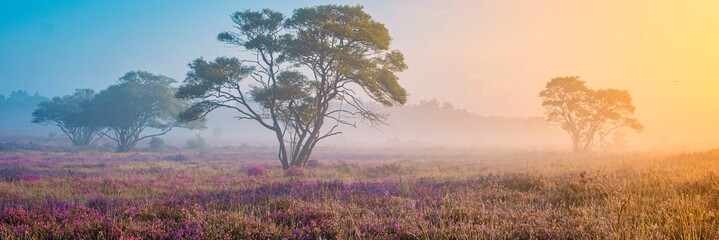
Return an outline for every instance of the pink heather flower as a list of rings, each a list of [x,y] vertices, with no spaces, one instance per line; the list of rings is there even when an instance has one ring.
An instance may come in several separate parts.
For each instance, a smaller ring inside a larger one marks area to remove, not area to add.
[[[296,177],[304,176],[305,174],[302,168],[296,166],[292,166],[292,167],[288,169],[285,173],[285,176]]]
[[[258,165],[251,165],[247,170],[247,175],[252,176],[261,176],[265,175],[268,171],[268,169]]]

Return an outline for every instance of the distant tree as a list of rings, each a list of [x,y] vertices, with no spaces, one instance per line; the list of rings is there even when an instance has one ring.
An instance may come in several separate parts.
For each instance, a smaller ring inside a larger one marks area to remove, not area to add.
[[[384,116],[367,108],[361,99],[360,93],[386,106],[406,103],[406,90],[398,84],[396,74],[406,69],[403,55],[398,51],[389,49],[391,38],[385,26],[366,14],[361,6],[324,5],[315,7],[296,9],[292,17],[286,20],[282,14],[271,10],[237,12],[231,16],[239,32],[224,32],[217,35],[220,41],[243,48],[255,54],[255,58],[241,61],[235,58],[218,58],[210,62],[198,58],[189,65],[191,69],[178,93],[179,97],[193,100],[193,106],[182,114],[183,119],[192,120],[201,118],[214,109],[222,107],[237,110],[237,119],[252,119],[275,134],[279,145],[278,157],[285,169],[295,166],[301,167],[306,165],[315,146],[322,139],[339,134],[338,125],[356,126],[355,120],[364,120],[374,124],[382,124]],[[241,81],[246,79],[256,82],[248,89]],[[323,129],[326,119],[334,120],[334,125]],[[309,79],[303,73],[312,73]]]
[[[37,92],[33,95],[24,90],[11,91],[13,92],[3,101],[0,101],[0,128],[13,129],[11,128],[20,129],[26,129],[31,128],[33,118],[32,113],[38,106],[42,102],[50,100],[39,95]]]
[[[204,149],[208,147],[208,145],[205,139],[198,133],[195,137],[187,140],[186,143],[188,149],[197,150],[199,150]]]
[[[134,71],[126,74],[119,79],[119,83],[112,85],[98,94],[92,102],[91,107],[92,114],[97,123],[106,130],[105,136],[117,143],[117,152],[127,152],[132,150],[138,142],[145,139],[163,135],[177,127],[194,129],[204,127],[204,122],[200,121],[186,122],[177,121],[177,115],[187,107],[187,103],[180,99],[175,98],[176,88],[171,85],[176,82],[171,78],[142,71]],[[144,135],[141,134],[148,128],[159,129],[156,133]]]
[[[152,137],[151,139],[150,137],[149,148],[153,151],[161,151],[164,146],[164,141],[162,138],[156,137]]]
[[[557,77],[548,82],[545,89],[538,94],[543,100],[542,106],[546,108],[547,120],[561,123],[561,127],[571,136],[573,143],[573,151],[578,153],[589,152],[595,146],[604,141],[605,137],[617,128],[628,127],[640,132],[643,128],[636,118],[627,117],[635,112],[630,94],[626,91],[614,89],[602,89],[594,90],[589,88],[577,76]]]
[[[451,103],[447,102],[443,102],[441,107],[441,111],[446,112],[451,112],[455,110],[454,106]]]
[[[73,94],[62,97],[55,97],[51,100],[41,102],[32,114],[33,118],[31,122],[40,124],[57,126],[70,140],[74,146],[86,146],[96,141],[103,136],[100,132],[101,128],[91,119],[88,108],[90,103],[96,95],[93,89],[77,89]]]

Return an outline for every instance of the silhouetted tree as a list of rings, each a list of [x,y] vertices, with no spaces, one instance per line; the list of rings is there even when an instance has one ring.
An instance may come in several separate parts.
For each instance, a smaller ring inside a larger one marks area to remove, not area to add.
[[[41,102],[38,107],[32,114],[33,118],[32,122],[40,124],[53,125],[59,127],[75,146],[86,146],[94,142],[102,137],[101,129],[91,117],[88,111],[89,104],[96,95],[93,89],[77,89],[73,94],[62,97],[55,97],[51,100]]]
[[[106,130],[105,136],[116,142],[117,146],[117,152],[127,152],[132,150],[138,142],[144,139],[164,135],[176,127],[191,128],[200,128],[204,126],[203,121],[185,122],[177,121],[177,115],[187,107],[187,103],[180,99],[175,98],[176,88],[170,85],[176,81],[168,77],[141,71],[134,71],[126,74],[119,79],[119,83],[112,85],[98,94],[91,103],[91,113],[98,124]],[[148,128],[158,129],[159,133],[140,135]]]
[[[359,98],[361,93],[386,106],[406,103],[406,92],[398,83],[396,73],[407,69],[401,52],[388,50],[391,38],[383,24],[375,21],[358,6],[325,5],[316,7],[296,9],[292,17],[286,20],[282,14],[271,10],[237,12],[231,16],[238,32],[223,32],[218,35],[218,41],[237,46],[255,54],[255,58],[243,60],[222,57],[210,62],[198,59],[189,64],[191,69],[178,93],[179,97],[193,100],[193,106],[181,115],[183,120],[192,120],[204,117],[210,111],[222,107],[237,110],[237,119],[251,119],[275,133],[279,146],[278,156],[284,168],[306,165],[315,146],[322,139],[339,134],[338,125],[356,126],[354,120],[366,120],[373,124],[382,123],[383,116],[367,108]],[[328,129],[322,129],[327,118],[336,123]],[[246,79],[255,82],[248,89],[242,81]],[[312,73],[309,79],[303,72]]]
[[[626,91],[614,89],[602,89],[594,90],[589,88],[577,76],[557,77],[548,82],[545,89],[538,94],[543,100],[542,106],[546,108],[547,120],[561,123],[562,129],[569,133],[573,142],[573,151],[578,153],[589,152],[593,147],[602,142],[607,135],[617,128],[626,127],[641,131],[644,127],[634,118],[627,117],[635,112],[630,94]]]

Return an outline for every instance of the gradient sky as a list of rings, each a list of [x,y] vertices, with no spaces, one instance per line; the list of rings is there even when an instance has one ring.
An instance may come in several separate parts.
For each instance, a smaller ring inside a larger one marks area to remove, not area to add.
[[[429,98],[436,98],[482,115],[516,116],[535,116],[543,113],[537,94],[553,76],[580,75],[590,87],[627,89],[634,97],[638,119],[647,126],[640,138],[648,142],[682,142],[693,144],[717,143],[719,128],[719,0],[676,1],[670,0],[646,1],[581,1],[567,0],[547,1],[479,1],[385,0],[380,1],[331,1],[331,3],[364,5],[367,12],[386,25],[394,39],[393,47],[404,52],[410,69],[401,74],[401,82],[410,92],[410,103]],[[237,49],[228,48],[214,39],[218,32],[231,29],[230,14],[236,10],[270,8],[290,14],[293,8],[329,3],[329,1],[75,1],[26,1],[4,0],[0,2],[0,95],[19,89],[36,91],[45,96],[65,95],[77,88],[103,89],[129,70],[143,70],[167,75],[181,80],[188,69],[186,64],[194,58],[239,55]]]

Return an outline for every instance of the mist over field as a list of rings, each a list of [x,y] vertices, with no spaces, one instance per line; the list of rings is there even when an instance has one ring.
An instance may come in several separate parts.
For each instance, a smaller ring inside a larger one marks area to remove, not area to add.
[[[342,135],[328,141],[322,146],[343,148],[366,147],[404,147],[491,148],[524,150],[529,149],[546,149],[565,150],[568,140],[557,125],[547,122],[542,116],[530,117],[513,117],[483,116],[455,108],[449,103],[432,99],[413,104],[387,109],[383,109],[389,116],[387,121],[389,125],[375,126],[360,123],[357,127],[344,127]],[[251,123],[234,119],[232,111],[220,111],[209,115],[207,128],[202,130],[179,130],[167,134],[164,138],[168,144],[184,147],[186,140],[201,134],[214,147],[245,145],[256,146],[271,146],[275,143],[272,134],[266,132]],[[37,106],[30,105],[7,116],[0,126],[5,134],[14,136],[28,134],[39,137],[45,137],[50,134],[62,134],[59,130],[46,126],[30,123],[32,110]],[[72,144],[57,137],[60,144]],[[623,151],[627,149],[616,149],[612,150]]]
[[[456,0],[344,1],[166,1],[5,1],[0,1],[0,239],[558,239],[719,239],[719,2],[714,0],[680,1],[555,1],[548,3],[524,0],[492,1]]]
[[[714,43],[717,39],[715,1],[697,1],[682,3],[671,1],[635,2],[628,5],[620,1],[593,3],[562,1],[556,7],[518,1],[489,2],[457,0],[444,3],[429,1],[360,2],[372,16],[385,25],[392,35],[392,46],[404,53],[409,69],[400,73],[400,82],[409,92],[408,104],[434,99],[481,116],[534,118],[543,116],[543,111],[537,93],[549,79],[557,76],[578,75],[592,87],[626,89],[634,96],[637,117],[646,126],[641,134],[626,133],[628,144],[644,149],[710,149],[719,144],[714,132],[718,131],[719,101],[714,93],[719,87],[716,56],[719,50]],[[129,2],[104,4],[82,1],[26,4],[14,1],[5,1],[2,6],[0,57],[3,66],[0,93],[7,97],[14,91],[23,90],[49,98],[68,94],[78,88],[102,89],[113,83],[127,71],[142,70],[169,76],[179,81],[184,80],[188,61],[200,56],[210,59],[219,56],[249,56],[216,41],[215,35],[232,27],[228,17],[235,10],[273,8],[288,14],[305,4],[276,1],[266,3],[220,1],[200,6],[196,2],[169,7],[162,2],[150,3]],[[462,136],[464,144],[473,144],[473,138],[488,138],[488,136]],[[397,136],[400,140],[411,141],[415,136]],[[335,3],[355,5],[359,3],[339,1]]]

